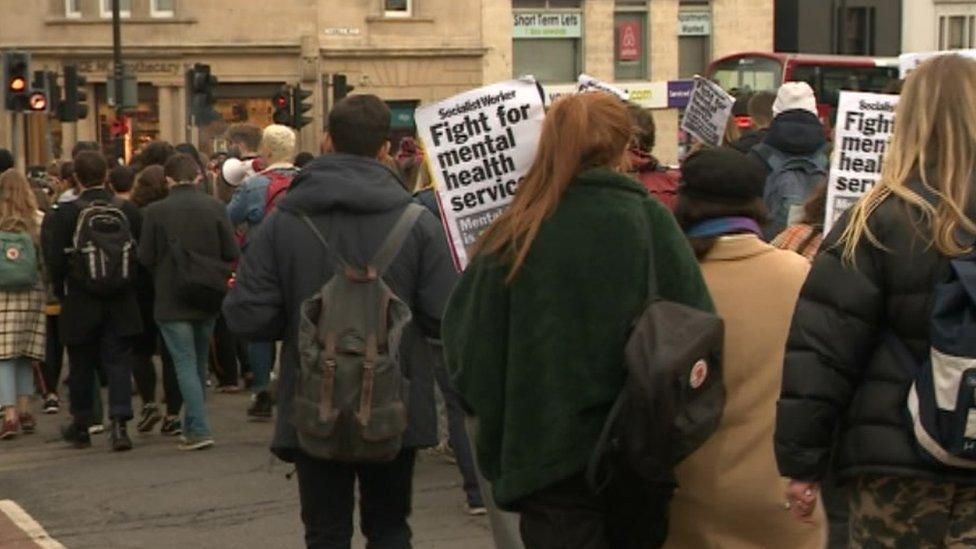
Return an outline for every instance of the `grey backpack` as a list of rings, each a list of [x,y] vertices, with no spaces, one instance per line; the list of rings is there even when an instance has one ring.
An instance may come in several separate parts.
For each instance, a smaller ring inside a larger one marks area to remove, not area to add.
[[[385,283],[382,277],[397,255],[423,210],[422,206],[409,204],[364,270],[352,267],[331,248],[323,234],[307,215],[300,215],[337,265],[335,273],[316,294],[302,303],[300,314],[299,339],[300,366],[293,407],[292,421],[297,430],[299,445],[306,454],[316,458],[347,462],[381,462],[393,460],[401,449],[403,434],[407,426],[407,398],[410,383],[403,374],[399,360],[400,339],[411,318],[410,309]]]

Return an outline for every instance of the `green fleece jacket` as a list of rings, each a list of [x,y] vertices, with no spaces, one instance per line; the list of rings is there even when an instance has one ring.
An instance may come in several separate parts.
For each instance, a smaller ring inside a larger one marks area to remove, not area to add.
[[[479,423],[475,450],[485,477],[492,483],[496,503],[509,510],[517,500],[584,470],[611,406],[623,386],[625,377],[624,346],[634,322],[646,305],[649,247],[653,238],[658,288],[662,298],[710,311],[714,308],[692,252],[671,213],[633,180],[604,168],[582,172],[568,188],[555,213],[545,220],[520,272],[510,285],[505,282],[509,267],[496,257],[478,257],[467,267],[451,299],[442,324],[446,363],[460,396]]]

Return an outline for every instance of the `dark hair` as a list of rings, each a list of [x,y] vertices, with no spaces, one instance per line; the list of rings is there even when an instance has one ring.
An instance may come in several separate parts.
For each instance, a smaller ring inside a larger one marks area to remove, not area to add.
[[[85,188],[91,188],[104,185],[108,168],[106,158],[99,152],[86,150],[79,153],[74,159],[74,175],[77,181]]]
[[[636,146],[640,151],[649,153],[655,146],[656,136],[655,138],[656,130],[654,120],[650,111],[634,103],[628,103],[627,108],[632,120],[633,130],[632,146]]]
[[[93,141],[79,141],[74,145],[72,149],[71,154],[72,160],[82,152],[89,151],[100,152],[100,147],[98,143]]]
[[[193,158],[186,154],[178,153],[165,162],[164,168],[166,177],[178,183],[194,182],[202,174],[197,163]]]
[[[0,173],[14,167],[15,163],[13,156],[9,150],[4,148],[0,148]]]
[[[239,123],[230,125],[225,132],[225,136],[228,142],[232,144],[243,144],[250,152],[256,152],[260,146],[262,135],[261,129],[256,125],[244,123]]]
[[[61,162],[59,169],[59,178],[65,181],[71,182],[74,175],[74,162],[70,160]]]
[[[747,110],[750,117],[754,120],[753,124],[755,125],[755,119],[761,119],[762,122],[768,125],[773,120],[772,108],[776,98],[776,94],[768,91],[763,91],[755,94],[748,100]]]
[[[692,197],[685,194],[679,194],[674,214],[682,230],[686,230],[701,222],[716,218],[733,216],[750,218],[754,220],[761,226],[767,222],[767,212],[761,197],[739,202],[719,203]],[[719,237],[704,237],[700,238],[687,238],[698,260],[703,259],[714,246]]]
[[[828,186],[827,181],[825,180],[813,189],[804,205],[804,217],[800,223],[822,227],[826,216],[826,210]]]
[[[197,165],[201,172],[205,171],[205,166],[202,161],[201,156],[197,148],[190,143],[181,143],[175,146],[175,152],[186,154],[196,160]]]
[[[311,152],[304,151],[297,154],[294,159],[293,163],[296,167],[300,168],[302,167],[315,158],[315,157]]]
[[[131,191],[134,183],[135,175],[135,171],[133,168],[124,166],[118,166],[109,171],[109,182],[112,189],[117,193],[123,193]]]
[[[137,157],[133,163],[140,169],[153,165],[164,165],[170,158],[176,154],[176,150],[169,142],[163,141],[154,141],[149,143]]]
[[[364,94],[349,96],[338,102],[331,111],[328,118],[328,131],[336,152],[374,158],[388,140],[391,124],[391,113],[386,104],[375,95]]]
[[[136,176],[135,183],[130,199],[132,203],[141,208],[164,198],[168,195],[168,185],[163,167],[158,165],[154,165],[140,171]]]

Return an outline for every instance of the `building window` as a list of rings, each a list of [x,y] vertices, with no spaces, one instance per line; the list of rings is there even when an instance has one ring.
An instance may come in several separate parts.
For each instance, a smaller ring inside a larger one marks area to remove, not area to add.
[[[81,0],[65,0],[65,16],[68,18],[81,18],[81,12],[79,4]]]
[[[412,14],[412,6],[413,0],[384,0],[384,17],[410,17]]]
[[[513,0],[513,59],[514,76],[533,75],[542,83],[563,83],[574,82],[582,70],[582,39],[583,15],[580,9],[581,0]]]
[[[853,7],[838,11],[838,45],[836,51],[841,54],[862,55],[875,55],[875,7]]]
[[[113,0],[100,0],[100,13],[102,18],[111,18],[112,14]],[[132,0],[119,0],[120,8],[120,17],[131,17],[131,8]]]
[[[643,0],[617,0],[614,18],[614,63],[614,76],[616,81],[633,80],[644,80],[648,77],[647,56],[647,8],[647,2]]]
[[[150,14],[152,17],[165,18],[174,16],[174,4],[175,0],[151,0],[150,9]]]
[[[970,15],[947,15],[939,17],[939,49],[944,50],[967,49],[976,47],[976,16]]]
[[[711,58],[711,40],[712,20],[710,7],[707,2],[688,2],[682,1],[679,8],[678,21],[679,73],[679,78],[689,78],[697,74],[703,74]]]

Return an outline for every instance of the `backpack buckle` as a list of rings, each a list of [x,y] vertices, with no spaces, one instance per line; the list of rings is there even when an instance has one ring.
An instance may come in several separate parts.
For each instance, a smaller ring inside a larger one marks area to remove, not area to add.
[[[377,269],[368,265],[365,271],[360,271],[350,266],[345,266],[344,273],[345,277],[349,280],[356,283],[365,283],[374,281],[378,279]]]

